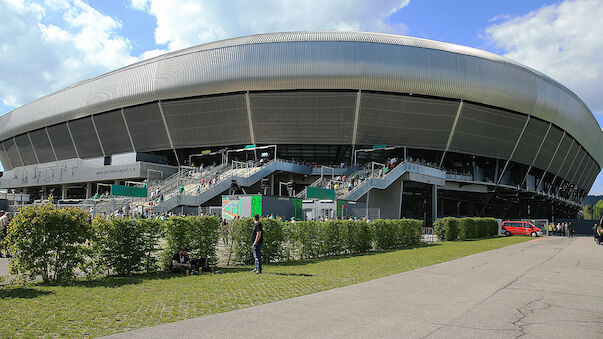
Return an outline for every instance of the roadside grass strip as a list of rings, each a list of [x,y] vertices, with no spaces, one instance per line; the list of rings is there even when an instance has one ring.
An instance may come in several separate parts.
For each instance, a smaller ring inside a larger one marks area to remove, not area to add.
[[[368,281],[375,279],[530,240],[530,237],[499,237],[479,240],[444,242],[417,248],[367,253],[363,255],[332,257],[265,265],[263,274],[257,275],[251,272],[251,266],[239,266],[219,269],[221,274],[204,274],[197,276],[178,276],[166,274],[140,275],[125,277],[108,277],[92,280],[78,280],[68,284],[52,285],[36,283],[0,288],[0,337],[79,337],[98,336],[249,307]]]

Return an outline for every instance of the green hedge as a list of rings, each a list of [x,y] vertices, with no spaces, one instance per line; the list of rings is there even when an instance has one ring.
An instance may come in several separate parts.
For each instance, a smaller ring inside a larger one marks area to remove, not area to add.
[[[216,260],[216,248],[220,234],[219,233],[220,224],[217,218],[212,216],[189,216],[187,217],[171,217],[164,221],[165,241],[166,241],[161,254],[161,259],[162,265],[166,270],[170,265],[172,256],[179,251],[181,247],[186,246],[189,251],[190,258],[202,258],[206,257],[215,262]]]
[[[97,218],[91,221],[85,211],[74,209],[57,209],[49,204],[38,207],[26,207],[11,221],[7,242],[11,253],[16,253],[11,262],[11,272],[31,278],[41,275],[45,281],[61,281],[74,278],[76,268],[91,275],[103,273],[123,275],[141,271],[154,272],[160,265],[168,268],[172,257],[183,246],[188,247],[191,258],[208,257],[215,261],[218,238],[225,238],[229,261],[253,263],[251,250],[253,222],[251,218],[240,219],[220,227],[218,219],[214,217],[172,217],[164,221],[129,218]],[[420,242],[422,221],[408,219],[396,220],[380,220],[370,223],[364,221],[334,220],[324,222],[310,221],[292,223],[264,218],[262,222],[264,231],[263,260],[269,262],[314,258],[333,255],[363,253],[373,249],[381,250],[414,246]],[[463,238],[489,233],[491,229],[483,230],[481,224],[487,224],[488,219],[457,223],[455,234],[462,234]],[[161,236],[165,240],[162,247],[159,246]]]
[[[373,232],[375,248],[378,249],[389,249],[413,246],[419,243],[421,239],[422,229],[422,224],[421,220],[407,219],[396,220],[380,219],[375,221],[371,224]]]
[[[473,218],[469,217],[465,218],[461,218],[445,217],[446,218],[437,219],[434,224],[434,232],[440,241],[444,241],[461,240],[479,238],[489,237],[497,235],[498,231],[498,224],[496,220],[492,218]]]
[[[22,279],[33,279],[40,275],[44,282],[58,282],[75,278],[76,269],[86,270],[86,259],[89,255],[88,243],[94,237],[88,213],[74,208],[58,209],[49,203],[41,206],[28,206],[21,209],[11,221],[8,228],[8,233],[5,241],[12,256],[9,262],[9,269],[12,274],[16,274]]]
[[[152,272],[157,269],[157,262],[155,253],[158,248],[159,235],[161,230],[160,223],[154,220],[146,220],[130,218],[112,218],[97,217],[92,222],[94,233],[92,241],[92,259],[91,266],[95,274],[105,271],[119,275],[124,275],[141,271]]]
[[[374,249],[385,249],[409,247],[418,244],[421,238],[422,222],[418,220],[405,219],[399,220],[378,220],[372,223],[368,223],[364,221],[332,220],[323,222],[313,221],[306,221],[293,223],[271,219],[262,219],[264,231],[264,244],[262,248],[264,262],[283,261],[297,259],[307,259],[333,255],[361,253]],[[228,234],[230,253],[234,262],[249,263],[253,262],[251,250],[253,222],[251,218],[243,218],[223,226],[223,233]]]

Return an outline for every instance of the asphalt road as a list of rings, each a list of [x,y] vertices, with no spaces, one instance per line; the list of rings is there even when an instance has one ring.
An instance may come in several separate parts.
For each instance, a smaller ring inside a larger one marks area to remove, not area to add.
[[[463,337],[488,338],[534,337],[545,338],[603,338],[603,246],[597,246],[590,237],[570,239],[566,238],[544,237],[527,242],[360,284],[235,311],[181,321],[119,334],[114,337],[134,338],[197,337],[220,338],[224,337],[267,338],[300,337],[342,338],[357,337],[367,338],[384,337],[453,338]]]

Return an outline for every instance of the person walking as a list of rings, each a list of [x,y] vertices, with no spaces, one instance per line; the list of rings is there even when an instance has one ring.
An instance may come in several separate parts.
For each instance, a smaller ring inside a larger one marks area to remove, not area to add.
[[[574,228],[572,222],[569,222],[567,226],[567,230],[568,236],[569,238],[573,238]]]
[[[255,267],[253,271],[257,274],[262,273],[262,263],[261,250],[263,242],[263,230],[259,215],[255,214],[253,218],[254,220],[254,226],[252,234],[252,250],[255,262]]]

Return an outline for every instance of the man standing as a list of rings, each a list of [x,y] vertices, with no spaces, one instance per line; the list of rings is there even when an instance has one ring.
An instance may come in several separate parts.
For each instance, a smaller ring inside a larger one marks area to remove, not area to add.
[[[259,215],[255,214],[253,218],[254,220],[254,226],[252,234],[252,248],[253,254],[255,261],[255,269],[252,271],[259,275],[262,271],[262,263],[261,250],[263,242],[263,230]]]

